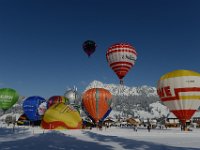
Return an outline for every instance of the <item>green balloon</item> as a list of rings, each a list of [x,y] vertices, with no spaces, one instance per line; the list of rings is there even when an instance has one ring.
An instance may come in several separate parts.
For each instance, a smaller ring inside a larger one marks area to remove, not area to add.
[[[18,93],[13,89],[9,88],[3,88],[1,89],[0,90],[0,108],[4,111],[5,111],[10,108],[18,101],[19,97]]]

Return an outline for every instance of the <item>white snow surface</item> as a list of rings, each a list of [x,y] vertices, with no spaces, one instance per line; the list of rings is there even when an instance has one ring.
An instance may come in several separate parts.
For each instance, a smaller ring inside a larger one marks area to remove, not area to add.
[[[100,131],[99,129],[95,128],[91,130],[87,129],[75,130],[44,130],[39,127],[15,127],[15,131],[13,132],[12,126],[8,127],[2,123],[0,126],[0,150],[91,150],[153,150],[195,150],[200,149],[200,141],[199,143],[200,135],[200,129],[193,129],[193,131],[180,131],[180,128],[162,129],[152,129],[149,133],[146,128],[138,128],[138,131],[136,132],[131,128],[122,128],[118,127],[104,128]]]

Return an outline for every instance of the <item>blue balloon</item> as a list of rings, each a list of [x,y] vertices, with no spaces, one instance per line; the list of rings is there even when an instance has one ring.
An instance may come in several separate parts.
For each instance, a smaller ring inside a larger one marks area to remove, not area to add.
[[[104,119],[108,116],[109,116],[109,115],[112,110],[111,106],[109,109],[105,114],[99,121],[100,124],[103,123]],[[85,113],[92,121],[95,125],[95,119],[94,121],[93,117],[91,117],[87,111],[86,112],[84,105],[83,107],[83,103],[81,103],[81,107],[82,109]]]
[[[43,97],[37,96],[33,96],[26,98],[23,103],[23,108],[24,112],[30,121],[35,121],[40,120],[43,118],[41,117],[43,116],[39,115],[38,110],[39,105],[44,102],[46,101]]]
[[[109,115],[112,110],[111,106],[109,109],[100,121],[103,122],[106,117],[109,116]]]

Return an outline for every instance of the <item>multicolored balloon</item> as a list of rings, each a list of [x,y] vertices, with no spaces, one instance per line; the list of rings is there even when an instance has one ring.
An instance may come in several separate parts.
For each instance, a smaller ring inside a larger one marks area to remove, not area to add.
[[[173,112],[176,117],[177,117],[184,125],[187,120],[191,119],[191,118],[196,111],[200,105],[200,74],[196,72],[188,70],[177,70],[170,72],[162,76],[158,82],[157,88],[157,92],[159,96],[161,101],[168,107],[171,112]]]
[[[106,58],[108,63],[111,68],[116,74],[120,80],[120,84],[123,84],[123,79],[131,68],[133,67],[137,58],[137,53],[134,47],[131,45],[127,43],[117,43],[108,48],[107,52],[106,53]]]
[[[81,129],[82,127],[82,120],[78,111],[71,106],[70,105],[66,105],[63,103],[59,103],[52,105],[45,113],[45,114],[42,120],[41,127],[45,129]]]
[[[89,116],[90,117],[94,120],[95,123],[97,123],[103,118],[110,108],[112,101],[112,94],[107,90],[103,88],[94,88],[87,90],[83,95],[82,100],[82,104],[85,110]]]
[[[94,53],[96,48],[96,43],[95,42],[91,40],[88,40],[84,42],[82,46],[83,48],[83,49],[88,56],[89,58],[90,56],[90,55]]]
[[[23,103],[23,109],[25,114],[28,118],[31,121],[35,121],[40,120],[42,119],[42,115],[39,114],[38,109],[41,103],[42,104],[43,102],[47,102],[46,101],[43,97],[37,96],[33,96],[26,98]]]
[[[49,98],[47,102],[47,108],[51,107],[53,104],[61,103],[65,103],[68,104],[69,102],[67,98],[63,96],[53,96]]]
[[[18,101],[19,97],[18,93],[13,89],[9,88],[3,88],[1,89],[0,90],[0,108],[4,111],[8,110],[10,108]]]

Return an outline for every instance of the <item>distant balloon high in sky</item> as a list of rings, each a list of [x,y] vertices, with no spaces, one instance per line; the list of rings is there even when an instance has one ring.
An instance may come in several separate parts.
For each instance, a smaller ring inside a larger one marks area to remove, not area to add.
[[[3,88],[1,89],[0,90],[0,108],[4,111],[8,110],[10,108],[18,101],[19,97],[18,93],[13,89],[9,88]]]
[[[88,40],[84,42],[83,45],[82,45],[85,52],[88,56],[89,58],[90,56],[90,55],[94,53],[96,48],[96,43],[95,42],[91,40]]]
[[[83,95],[82,99],[82,103],[85,110],[93,120],[97,123],[103,118],[110,108],[112,101],[112,95],[108,90],[101,88],[94,88],[87,90]]]
[[[108,48],[106,55],[106,58],[108,63],[111,68],[116,74],[120,80],[120,84],[123,84],[123,79],[131,68],[133,67],[137,58],[137,54],[135,48],[131,45],[127,43],[117,43]]]
[[[185,122],[191,118],[200,105],[200,74],[196,72],[188,70],[177,70],[166,74],[162,76],[158,82],[157,88],[157,92],[162,102],[168,107],[171,112],[173,112],[176,117],[184,124],[185,124]]]

